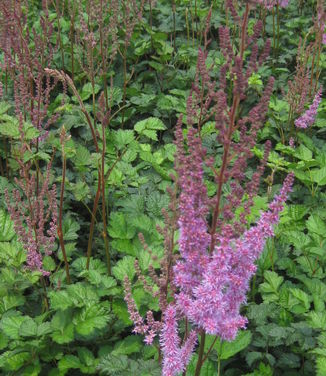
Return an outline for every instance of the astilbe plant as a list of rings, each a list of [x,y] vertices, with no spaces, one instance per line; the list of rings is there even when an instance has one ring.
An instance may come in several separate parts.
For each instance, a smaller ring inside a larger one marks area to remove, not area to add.
[[[34,140],[38,150],[39,143],[47,137],[49,127],[57,120],[59,114],[49,115],[48,110],[50,103],[50,95],[56,85],[56,81],[53,81],[43,68],[51,66],[56,46],[51,43],[51,39],[53,35],[53,24],[50,20],[47,1],[42,1],[42,8],[40,20],[41,33],[28,27],[28,14],[29,10],[26,2],[9,0],[0,4],[0,12],[2,19],[0,34],[0,48],[3,53],[4,59],[3,63],[1,67],[4,71],[8,72],[13,82],[17,117],[22,112],[25,121],[29,121],[40,133],[38,137]]]
[[[15,179],[18,189],[14,189],[10,196],[8,190],[4,192],[7,205],[18,239],[27,253],[26,268],[32,271],[40,271],[45,277],[50,274],[43,269],[43,262],[42,260],[44,255],[51,255],[56,246],[57,220],[57,213],[56,190],[55,184],[50,188],[50,179],[51,163],[48,164],[42,184],[37,187],[36,174],[31,173],[31,163],[25,163],[21,160],[18,160],[20,165],[20,177]]]
[[[142,276],[137,263],[136,268],[138,277],[148,291],[159,297],[159,305],[162,312],[161,323],[153,321],[153,313],[147,313],[147,322],[142,318],[132,297],[130,280],[125,280],[126,300],[131,318],[135,323],[134,332],[145,334],[147,343],[152,343],[155,331],[159,337],[164,376],[174,376],[185,370],[197,342],[197,333],[201,337],[195,374],[198,376],[208,353],[204,357],[205,337],[207,333],[225,340],[233,340],[240,329],[246,327],[247,319],[240,314],[241,305],[245,304],[251,276],[256,272],[255,262],[263,250],[266,240],[274,235],[273,231],[293,183],[293,174],[287,177],[280,192],[269,205],[268,210],[262,214],[255,225],[248,222],[249,214],[259,187],[259,182],[264,170],[271,144],[267,141],[262,161],[248,182],[245,172],[249,161],[253,157],[252,150],[256,142],[257,134],[265,119],[274,79],[270,78],[260,99],[248,112],[239,117],[240,105],[246,100],[249,78],[265,60],[271,43],[267,42],[260,55],[257,42],[263,25],[259,20],[254,28],[254,34],[248,37],[247,30],[250,7],[248,2],[241,17],[234,8],[232,1],[227,1],[228,6],[240,35],[236,53],[227,26],[219,29],[220,45],[225,61],[220,70],[219,84],[215,82],[211,69],[206,63],[208,41],[205,37],[204,49],[199,49],[196,78],[187,101],[186,119],[188,124],[186,150],[182,128],[183,118],[179,118],[176,130],[176,152],[175,167],[177,174],[175,191],[170,190],[172,215],[165,215],[166,229],[162,232],[166,241],[164,258],[161,263],[162,273],[158,276],[153,267],[149,268],[149,278]],[[214,120],[219,144],[223,146],[222,160],[217,167],[215,158],[206,151],[201,140],[201,127],[210,119]],[[208,197],[204,176],[209,172],[217,187],[215,197]],[[184,320],[186,327],[183,341],[178,336],[178,323]],[[173,233],[179,227],[178,254],[174,253]],[[252,50],[248,63],[244,64],[244,53],[248,47]],[[223,187],[229,185],[229,193],[223,196]],[[228,98],[228,86],[232,88],[232,96]]]
[[[311,126],[312,126],[315,121],[317,115],[317,111],[321,100],[322,91],[322,87],[321,87],[315,96],[313,102],[310,106],[308,110],[303,113],[299,118],[295,120],[295,126],[298,128],[307,128]]]

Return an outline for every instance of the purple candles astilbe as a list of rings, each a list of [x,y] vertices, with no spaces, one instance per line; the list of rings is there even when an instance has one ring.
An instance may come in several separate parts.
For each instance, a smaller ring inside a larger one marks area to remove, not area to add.
[[[203,182],[202,155],[203,152],[200,140],[195,134],[195,130],[190,128],[188,134],[189,155],[186,156],[183,151],[183,140],[180,120],[176,132],[178,155],[178,163],[179,183],[181,192],[179,200],[179,226],[180,230],[179,245],[179,249],[182,260],[178,261],[174,269],[175,279],[176,286],[181,286],[186,291],[190,291],[199,284],[201,275],[207,266],[208,258],[207,249],[211,238],[207,232],[206,217],[208,213],[206,188]]]
[[[250,279],[256,270],[255,262],[263,250],[267,238],[274,236],[273,225],[278,224],[279,214],[282,210],[293,183],[293,174],[289,174],[285,181],[282,189],[269,206],[269,210],[262,214],[257,224],[246,231],[240,238],[224,237],[219,237],[219,243],[215,248],[202,275],[200,284],[194,287],[191,292],[184,292],[186,288],[180,287],[180,292],[176,297],[178,309],[194,324],[199,328],[204,328],[207,333],[217,335],[223,339],[230,340],[235,338],[238,330],[245,327],[247,320],[239,314],[241,305],[246,302],[246,293],[248,292]],[[201,251],[207,254],[207,248]]]
[[[260,162],[252,173],[247,173],[247,167],[254,157],[253,150],[256,144],[258,133],[265,121],[273,88],[274,80],[271,76],[265,87],[252,105],[241,107],[242,102],[248,99],[248,80],[259,68],[267,58],[270,47],[269,40],[262,47],[259,38],[263,26],[260,20],[254,25],[252,36],[247,33],[248,19],[251,7],[250,3],[246,1],[244,12],[238,12],[231,0],[227,0],[226,6],[239,30],[240,39],[233,43],[229,27],[220,27],[219,32],[220,49],[224,58],[224,63],[220,68],[218,80],[212,68],[207,63],[207,34],[203,48],[199,48],[196,75],[187,100],[185,118],[187,125],[183,136],[183,117],[179,117],[175,133],[176,143],[174,188],[169,191],[171,197],[170,216],[165,213],[165,222],[173,230],[160,232],[164,237],[164,248],[168,250],[160,264],[160,272],[149,264],[147,278],[142,277],[135,263],[138,279],[147,291],[157,298],[161,315],[161,325],[151,319],[141,317],[131,295],[131,286],[127,280],[125,300],[131,317],[135,323],[134,332],[145,334],[145,343],[151,343],[155,335],[159,335],[162,360],[163,376],[175,376],[186,370],[199,334],[200,340],[194,375],[199,376],[201,368],[210,350],[205,355],[205,333],[215,335],[224,340],[233,340],[240,329],[246,327],[247,319],[240,314],[241,305],[245,304],[250,280],[256,269],[255,263],[263,250],[267,239],[273,236],[273,226],[278,223],[280,213],[293,184],[293,174],[288,176],[280,193],[270,204],[268,210],[261,214],[255,225],[250,222],[250,215],[272,144],[266,141]],[[216,131],[212,146],[206,150],[203,145],[205,136],[204,127],[213,122]],[[178,332],[178,323],[185,323],[182,338]],[[206,187],[212,187],[209,196]],[[175,234],[179,230],[177,245]],[[217,155],[215,147],[219,148]]]
[[[302,128],[304,129],[309,127],[313,125],[315,121],[317,115],[317,111],[320,103],[321,101],[322,89],[321,87],[315,96],[313,102],[305,113],[297,119],[295,121],[295,126],[298,128]]]
[[[56,190],[55,184],[50,189],[49,183],[51,164],[48,165],[42,186],[37,187],[36,179],[35,175],[28,175],[27,171],[31,168],[30,164],[22,164],[20,174],[20,179],[15,180],[20,189],[13,190],[11,199],[7,190],[5,190],[5,197],[9,213],[14,223],[14,227],[20,242],[27,253],[26,268],[32,271],[38,271],[46,276],[50,274],[43,269],[43,255],[49,255],[54,251],[57,228],[57,213]]]
[[[164,324],[160,336],[160,340],[163,356],[163,363],[162,376],[173,376],[183,371],[188,363],[197,340],[197,335],[195,331],[193,331],[189,334],[188,338],[182,347],[180,347],[180,339],[178,333],[176,311],[174,306],[170,305],[167,308],[164,315]]]

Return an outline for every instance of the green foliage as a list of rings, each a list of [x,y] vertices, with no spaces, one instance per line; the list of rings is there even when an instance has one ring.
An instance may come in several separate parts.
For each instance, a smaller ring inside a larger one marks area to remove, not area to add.
[[[194,81],[202,84],[196,73],[198,48],[203,48],[207,14],[211,11],[210,43],[206,46],[208,75],[218,83],[221,67],[226,63],[218,38],[218,27],[230,25],[233,49],[240,45],[236,23],[229,11],[226,18],[224,1],[159,0],[145,3],[143,14],[136,23],[126,50],[124,42],[128,22],[117,25],[117,55],[110,66],[114,43],[109,37],[104,47],[106,67],[103,71],[98,19],[87,16],[88,1],[80,1],[74,13],[73,2],[47,2],[49,19],[54,32],[51,38],[53,62],[48,68],[61,70],[71,77],[85,107],[81,110],[77,96],[70,86],[63,95],[61,81],[51,93],[50,103],[40,105],[47,113],[42,125],[55,118],[47,136],[36,142],[40,133],[30,115],[29,106],[37,112],[37,103],[30,98],[17,107],[14,102],[18,85],[12,82],[15,66],[0,73],[4,88],[0,103],[0,305],[0,373],[6,375],[76,375],[85,374],[154,376],[162,374],[157,351],[159,340],[155,339],[154,346],[144,346],[142,337],[131,334],[132,325],[124,298],[123,281],[126,276],[134,283],[133,294],[142,316],[151,309],[158,320],[161,316],[157,299],[146,292],[136,277],[135,260],[138,259],[141,270],[147,273],[150,263],[158,271],[165,241],[155,226],[164,226],[162,209],[169,209],[170,197],[165,190],[173,184],[175,151],[174,132],[178,117],[183,114],[184,129],[187,122],[186,102]],[[294,121],[300,114],[291,114],[287,82],[295,77],[296,56],[299,38],[313,44],[317,34],[313,28],[316,1],[292,1],[287,8],[270,11],[258,7],[249,14],[248,25],[250,37],[254,34],[254,24],[259,17],[263,23],[263,33],[256,42],[261,53],[265,39],[272,39],[272,51],[265,64],[247,76],[248,96],[236,114],[236,121],[247,115],[260,98],[269,76],[276,78],[265,126],[258,133],[258,143],[252,150],[255,157],[248,161],[247,182],[251,179],[263,154],[263,144],[270,138],[273,146],[267,162],[264,180],[247,217],[249,224],[254,224],[279,188],[287,171],[294,171],[296,180],[291,200],[283,212],[280,224],[275,230],[275,238],[269,241],[257,265],[257,272],[251,282],[247,305],[242,307],[242,314],[248,318],[248,328],[240,332],[234,341],[228,342],[217,339],[201,370],[200,376],[215,376],[219,368],[222,376],[325,375],[326,363],[326,197],[325,98],[321,103],[315,125],[304,131],[295,128]],[[2,193],[6,189],[12,192],[21,167],[15,159],[22,149],[22,163],[31,163],[30,173],[42,181],[47,163],[51,161],[50,185],[56,184],[59,198],[62,173],[60,132],[63,125],[71,138],[64,145],[67,160],[63,207],[63,236],[72,284],[66,282],[64,255],[56,239],[53,255],[43,255],[43,268],[51,274],[46,276],[26,268],[27,253],[18,239]],[[34,52],[36,35],[46,39],[41,2],[31,1],[23,10],[27,22],[21,31],[32,36],[26,46]],[[200,135],[207,153],[220,166],[223,150],[213,117],[205,118],[200,127]],[[95,213],[92,251],[87,260],[90,224],[102,161],[104,141],[106,149],[103,158],[106,222],[103,228],[102,197]],[[218,191],[214,173],[205,165],[207,194],[211,197]],[[322,82],[326,66],[325,55],[321,49],[315,73]],[[187,370],[187,375],[194,375],[198,359],[197,347]],[[30,96],[46,88],[45,78],[41,88],[30,78]],[[106,114],[98,98],[105,96],[106,81],[109,110]],[[228,106],[234,89],[231,77],[227,76]],[[104,25],[111,25],[111,13],[106,9],[102,14]],[[82,33],[81,15],[91,31],[88,37]],[[216,337],[207,335],[205,346],[206,353]],[[151,252],[146,251],[137,236],[142,233]],[[85,49],[83,42],[94,37],[95,42],[92,48]],[[109,267],[103,237],[108,234]],[[90,125],[94,126],[99,148],[95,147]],[[250,56],[246,51],[243,57],[244,66],[248,67]],[[102,115],[107,115],[108,124],[103,130]],[[239,219],[244,207],[239,207],[234,218]],[[182,321],[179,335],[183,339],[185,327]],[[309,107],[313,95],[308,94],[305,106]],[[289,137],[294,138],[295,148],[289,146]],[[173,240],[177,255],[177,231]],[[22,69],[28,75],[33,66]],[[310,74],[313,57],[308,58]],[[0,62],[5,60],[0,50]],[[94,81],[90,67],[93,63]],[[222,194],[229,194],[228,186]]]

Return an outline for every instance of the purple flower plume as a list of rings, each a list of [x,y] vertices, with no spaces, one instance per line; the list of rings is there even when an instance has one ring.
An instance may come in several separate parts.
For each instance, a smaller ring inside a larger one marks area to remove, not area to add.
[[[322,90],[322,86],[315,96],[313,102],[305,113],[297,119],[295,121],[295,126],[298,128],[302,128],[304,129],[309,127],[312,126],[315,121],[317,113],[318,108],[321,101]]]
[[[178,333],[176,313],[175,306],[169,305],[165,312],[163,326],[160,336],[160,342],[163,355],[163,365],[162,376],[174,376],[183,371],[188,363],[197,340],[197,335],[195,331],[192,331],[189,335],[184,345],[180,348],[179,344],[180,340]]]
[[[286,178],[282,189],[269,206],[269,210],[262,214],[257,224],[245,232],[242,237],[234,240],[230,238],[219,239],[219,245],[215,247],[214,251],[206,268],[202,275],[200,284],[194,285],[191,292],[180,286],[180,292],[177,296],[177,304],[179,309],[194,324],[199,327],[204,328],[207,333],[217,335],[226,340],[231,340],[235,338],[238,330],[245,327],[247,320],[239,314],[241,304],[245,303],[250,279],[256,270],[255,262],[263,250],[267,239],[274,235],[272,226],[278,223],[279,215],[282,210],[293,183],[293,173]]]

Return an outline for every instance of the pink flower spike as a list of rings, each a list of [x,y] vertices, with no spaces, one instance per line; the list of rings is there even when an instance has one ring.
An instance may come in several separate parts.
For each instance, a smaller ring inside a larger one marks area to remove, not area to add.
[[[295,121],[295,127],[304,129],[309,127],[313,125],[315,121],[317,115],[317,111],[321,100],[322,91],[322,87],[321,87],[315,96],[313,102],[305,113],[297,119]]]

